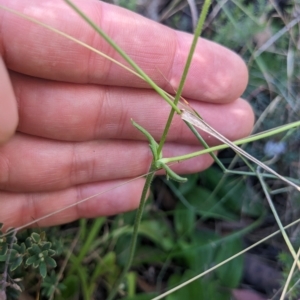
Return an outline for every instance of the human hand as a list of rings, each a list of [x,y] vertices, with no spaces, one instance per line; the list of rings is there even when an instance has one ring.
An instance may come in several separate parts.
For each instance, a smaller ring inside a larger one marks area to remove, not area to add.
[[[7,67],[16,99],[12,95],[9,83],[1,69],[0,141],[5,141],[11,134],[17,121],[14,100],[18,103],[19,122],[16,134],[5,144],[0,147],[0,220],[6,227],[23,225],[92,195],[109,189],[147,172],[152,157],[146,140],[130,123],[131,118],[146,129],[158,140],[162,133],[170,108],[145,82],[100,56],[44,28],[0,9],[1,38],[0,51]],[[245,89],[248,77],[246,67],[241,59],[231,51],[207,40],[200,39],[185,86],[183,95],[210,125],[232,141],[251,133],[254,117],[250,106],[239,97]],[[192,35],[170,29],[126,10],[98,1],[82,1],[75,2],[161,87],[172,93],[171,85],[177,89],[192,38]],[[48,1],[30,0],[19,1],[0,0],[0,4],[22,12],[73,36],[87,43],[118,60],[123,62],[111,47],[105,42],[61,0]],[[115,214],[135,209],[138,205],[144,179],[140,178],[41,221],[35,225],[46,226],[68,222],[83,217],[92,217]],[[164,148],[164,156],[169,157],[199,150],[199,145],[178,115],[174,120]],[[176,173],[189,173],[204,170],[213,162],[209,155],[205,155],[171,166]],[[3,118],[6,104],[13,112],[11,118]],[[217,144],[216,140],[203,134],[210,145]]]

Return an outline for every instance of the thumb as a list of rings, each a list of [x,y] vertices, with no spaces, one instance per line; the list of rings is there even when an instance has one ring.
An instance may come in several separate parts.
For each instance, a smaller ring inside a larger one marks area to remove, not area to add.
[[[0,56],[0,144],[2,144],[8,140],[14,133],[16,129],[18,122],[18,115],[17,104],[10,79],[4,63]]]

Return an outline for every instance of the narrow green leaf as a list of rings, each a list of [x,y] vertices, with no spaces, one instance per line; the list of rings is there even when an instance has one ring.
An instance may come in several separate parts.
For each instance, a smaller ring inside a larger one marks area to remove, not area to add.
[[[220,280],[222,285],[231,288],[236,288],[239,284],[241,280],[242,276],[243,268],[243,256],[238,256],[238,257],[222,266],[216,269],[216,272]],[[221,262],[230,257],[234,255],[242,250],[242,243],[240,238],[228,241],[220,246],[218,252],[216,259],[216,263]]]
[[[171,170],[169,166],[162,162],[158,161],[156,165],[157,168],[162,168],[166,171],[167,179],[171,179],[178,182],[183,183],[187,181],[187,178],[184,178],[175,173],[173,170]]]
[[[195,211],[191,209],[187,209],[185,205],[181,202],[177,203],[174,215],[175,228],[178,235],[181,236],[182,234],[186,234],[192,230],[194,228],[196,220],[196,213]]]
[[[154,139],[148,131],[138,124],[131,119],[131,121],[134,127],[138,129],[141,133],[145,135],[148,140],[150,145],[149,145],[155,162],[158,158],[157,152],[158,146],[157,142]]]

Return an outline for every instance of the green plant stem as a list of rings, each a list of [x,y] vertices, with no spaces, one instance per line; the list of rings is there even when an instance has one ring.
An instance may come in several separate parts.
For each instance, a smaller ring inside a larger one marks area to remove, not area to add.
[[[123,281],[125,277],[131,266],[135,252],[136,245],[139,225],[141,220],[147,197],[147,194],[153,180],[155,172],[155,168],[154,164],[152,164],[149,172],[151,172],[147,175],[146,179],[142,193],[139,207],[137,211],[135,220],[134,225],[133,233],[130,246],[130,250],[129,257],[125,266],[121,274],[115,284],[110,294],[109,295],[108,300],[113,300],[116,295],[118,291],[118,289],[120,285]]]
[[[176,113],[180,114],[181,112],[177,105],[173,103],[173,101],[167,96],[166,92],[161,89],[131,58],[112,40],[104,31],[100,28],[89,18],[70,0],[63,0],[75,11],[104,39],[128,64],[133,67],[136,71],[164,100],[166,100]]]
[[[202,31],[203,25],[205,21],[211,2],[211,0],[205,0],[202,9],[198,22],[197,26],[195,30],[193,39],[184,69],[176,95],[174,101],[174,105],[177,107],[178,104],[180,99],[187,76],[192,60],[196,47],[198,39]],[[170,129],[171,123],[175,113],[177,110],[172,106],[171,112],[170,113],[163,133],[159,143],[158,150],[158,156],[161,152],[164,144],[166,140],[169,129]]]
[[[262,133],[253,135],[233,142],[234,144],[239,145],[251,142],[271,136],[290,129],[300,126],[300,121],[298,121],[282,126],[278,127],[274,129],[263,132]],[[174,162],[177,162],[193,158],[200,155],[225,149],[231,147],[225,144],[222,144],[222,145],[211,147],[210,148],[184,155],[170,158],[165,158],[161,159],[162,162],[166,164]]]

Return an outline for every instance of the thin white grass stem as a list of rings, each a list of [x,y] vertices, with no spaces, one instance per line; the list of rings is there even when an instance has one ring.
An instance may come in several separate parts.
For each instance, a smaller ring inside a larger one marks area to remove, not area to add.
[[[2,5],[0,5],[0,8],[11,13],[16,15],[31,22],[41,26],[59,35],[63,36],[63,37],[72,41],[82,46],[99,55],[109,60],[123,68],[127,70],[127,71],[144,80],[144,78],[136,72],[128,67],[107,55],[102,52],[83,42],[59,30],[55,28],[37,20],[19,12],[9,8]]]
[[[269,205],[271,209],[275,219],[278,225],[284,239],[287,245],[289,250],[293,257],[297,262],[298,267],[300,270],[300,263],[297,258],[297,261],[296,259],[297,255],[290,241],[288,236],[285,231],[280,219],[278,215],[272,200],[269,193],[266,185],[262,176],[261,177],[260,166],[259,168],[258,166],[257,171],[258,178],[260,182],[266,197]]]
[[[287,279],[285,283],[285,285],[281,295],[280,300],[284,300],[286,295],[289,284],[292,278],[292,276],[295,270],[295,268],[300,256],[300,249],[299,247],[297,254],[290,271]]]
[[[101,195],[105,193],[113,190],[120,187],[132,182],[140,178],[142,178],[154,172],[150,172],[145,174],[144,174],[134,178],[128,181],[122,183],[111,188],[93,195],[83,199],[75,203],[69,205],[56,211],[43,216],[16,228],[14,228],[15,231],[19,231],[40,221],[50,217],[54,215],[64,211],[68,209],[83,203],[97,196]],[[9,231],[0,236],[0,238],[8,235],[11,231]]]
[[[300,279],[299,278],[289,290],[286,294],[285,296],[287,297],[288,295],[292,293],[294,289],[299,288]],[[275,293],[274,297],[276,295]]]
[[[181,118],[186,121],[190,123],[196,127],[210,134],[222,142],[226,144],[231,148],[248,159],[267,171],[273,174],[283,181],[294,187],[299,191],[300,191],[300,187],[294,183],[282,176],[266,165],[264,164],[230,141],[209,125],[203,120],[196,116],[192,113],[186,110],[182,110]]]
[[[262,239],[254,244],[234,255],[220,263],[211,268],[196,276],[183,283],[164,293],[154,298],[151,299],[154,300],[158,300],[163,298],[182,288],[187,285],[200,278],[214,270],[220,267],[228,262],[245,253],[250,250],[269,239],[282,232],[279,230]],[[300,223],[300,219],[297,220],[285,226],[284,229],[290,228],[291,227],[299,223]]]
[[[26,15],[14,10],[2,5],[0,5],[0,9],[2,9],[18,16],[31,22],[41,26],[66,38],[80,45],[101,56],[109,60],[124,69],[143,80],[144,81],[146,81],[145,78],[135,71],[125,65],[114,59],[102,52],[87,44],[65,33],[51,26],[46,24]],[[158,87],[158,88],[162,94],[163,92],[170,100],[174,100],[174,97]]]

